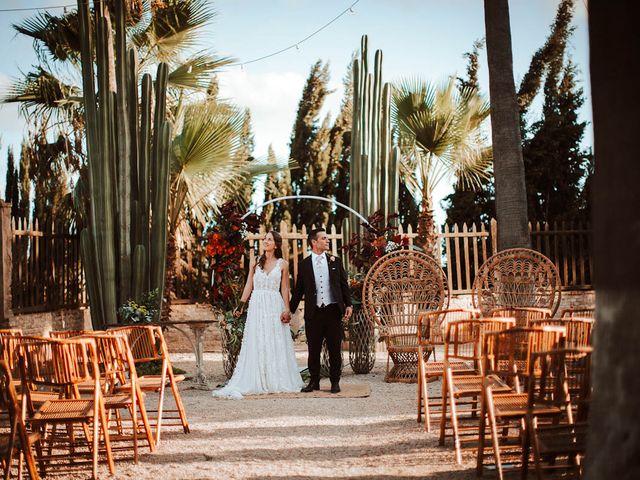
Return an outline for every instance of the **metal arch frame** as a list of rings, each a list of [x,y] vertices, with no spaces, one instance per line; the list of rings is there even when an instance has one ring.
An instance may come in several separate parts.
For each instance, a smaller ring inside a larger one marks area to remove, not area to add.
[[[256,210],[265,206],[282,200],[297,199],[309,199],[322,201],[331,203],[341,207],[347,210],[353,214],[369,226],[370,224],[366,218],[359,213],[348,206],[341,203],[333,199],[323,197],[308,195],[294,195],[292,196],[285,196],[272,199],[262,203],[262,204],[255,207]],[[241,217],[244,220],[247,216],[251,214],[250,210]]]

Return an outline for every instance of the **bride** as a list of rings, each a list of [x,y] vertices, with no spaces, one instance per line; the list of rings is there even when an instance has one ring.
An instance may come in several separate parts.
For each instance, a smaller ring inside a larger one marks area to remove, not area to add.
[[[296,361],[289,323],[291,319],[289,308],[289,275],[288,264],[282,257],[282,238],[277,232],[271,231],[266,236],[263,242],[264,253],[256,260],[251,260],[247,281],[241,298],[240,305],[233,313],[236,318],[242,314],[249,298],[247,316],[241,348],[233,376],[224,388],[212,392],[214,396],[233,398],[240,398],[244,395],[283,392],[299,392],[303,384]]]

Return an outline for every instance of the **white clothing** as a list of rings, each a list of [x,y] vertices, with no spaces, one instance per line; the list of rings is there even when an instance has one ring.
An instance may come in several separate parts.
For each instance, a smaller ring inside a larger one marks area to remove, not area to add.
[[[316,287],[316,299],[318,307],[335,303],[332,296],[329,280],[329,269],[325,252],[319,255],[314,252],[311,252],[313,269]]]
[[[280,291],[283,260],[279,258],[271,271],[266,272],[256,265],[253,281],[253,291],[249,302],[246,321],[241,348],[233,375],[225,387],[212,393],[215,396],[241,399],[245,394],[258,394],[284,392],[298,392],[303,384],[296,361],[294,347],[289,324],[282,323],[280,316],[285,307]]]

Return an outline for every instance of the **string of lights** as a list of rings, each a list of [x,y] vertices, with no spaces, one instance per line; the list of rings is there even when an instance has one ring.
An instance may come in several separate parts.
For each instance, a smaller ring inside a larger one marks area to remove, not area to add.
[[[354,13],[354,7],[362,0],[356,0],[348,7],[332,19],[299,41],[277,51],[246,61],[229,64],[227,67],[236,66],[244,67],[246,65],[261,61],[278,55],[293,49],[299,49],[302,44],[310,39],[324,30],[343,16],[348,13]],[[0,13],[5,12],[11,12],[32,11],[65,8],[70,8],[76,6],[73,4],[62,5],[39,7],[31,7],[8,9],[0,9]]]
[[[0,9],[0,12],[16,12],[29,11],[46,10],[53,9],[68,8],[75,7],[77,4],[68,4],[66,5],[58,5],[52,6],[34,7],[15,8],[5,9]]]
[[[260,61],[283,53],[294,48],[299,49],[302,44],[316,35],[338,20],[344,15],[348,13],[354,13],[353,7],[361,1],[357,0],[331,20],[301,40],[289,46],[274,52],[251,60],[230,64],[227,66],[238,66],[243,67],[246,65]]]

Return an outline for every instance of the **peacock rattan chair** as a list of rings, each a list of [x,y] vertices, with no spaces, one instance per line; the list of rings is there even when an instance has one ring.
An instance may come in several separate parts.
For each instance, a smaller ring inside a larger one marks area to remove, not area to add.
[[[388,356],[385,381],[410,383],[417,382],[418,335],[418,318],[421,312],[447,309],[449,299],[444,288],[447,283],[445,274],[435,260],[427,255],[416,251],[403,250],[383,256],[375,263],[366,276],[363,289],[363,304],[367,315],[379,328],[381,337],[385,340]],[[390,368],[390,359],[394,367]]]
[[[477,272],[472,289],[472,299],[474,307],[480,309],[485,316],[489,316],[491,311],[498,308],[527,307],[545,308],[551,310],[552,316],[557,311],[561,297],[561,287],[560,278],[556,267],[550,259],[533,250],[521,248],[514,248],[501,251],[487,259]]]

